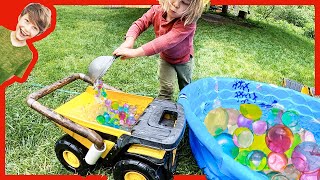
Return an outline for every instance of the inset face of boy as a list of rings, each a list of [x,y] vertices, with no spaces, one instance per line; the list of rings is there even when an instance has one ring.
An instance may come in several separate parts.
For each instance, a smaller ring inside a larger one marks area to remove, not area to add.
[[[51,10],[46,7],[38,3],[31,3],[25,7],[19,16],[17,25],[15,31],[11,31],[11,39],[12,45],[18,47],[25,46],[26,44],[26,40],[30,39],[42,33],[50,26],[51,20]]]
[[[34,22],[30,19],[28,14],[26,14],[22,16],[19,16],[18,21],[15,32],[15,38],[19,41],[25,41],[34,37],[40,33],[40,29],[39,28],[36,24],[35,22]]]

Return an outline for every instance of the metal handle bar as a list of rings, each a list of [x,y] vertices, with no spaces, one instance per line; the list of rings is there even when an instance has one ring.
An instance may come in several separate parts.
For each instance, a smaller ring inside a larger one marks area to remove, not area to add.
[[[37,100],[43,97],[64,86],[76,80],[80,79],[92,85],[93,83],[89,77],[81,73],[75,73],[70,76],[56,82],[50,85],[43,88],[38,91],[28,95],[27,100],[27,104],[32,108],[41,114],[42,114],[51,120],[60,125],[86,138],[92,142],[99,149],[103,149],[104,145],[103,139],[102,138],[99,134],[92,130],[88,128],[79,125],[67,118],[62,116],[54,111],[54,110],[47,107],[38,102]]]

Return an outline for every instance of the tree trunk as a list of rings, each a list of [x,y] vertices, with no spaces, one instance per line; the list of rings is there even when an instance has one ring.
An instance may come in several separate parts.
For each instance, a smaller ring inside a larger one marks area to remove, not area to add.
[[[222,8],[222,13],[227,14],[228,9],[228,5],[223,5]]]

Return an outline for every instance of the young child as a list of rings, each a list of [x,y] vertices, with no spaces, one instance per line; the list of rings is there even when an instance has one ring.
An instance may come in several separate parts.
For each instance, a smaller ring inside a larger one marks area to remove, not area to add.
[[[26,41],[42,33],[50,26],[51,20],[51,11],[46,7],[40,4],[36,3],[31,3],[25,7],[21,13],[18,18],[18,22],[14,31],[11,31],[1,26],[0,27],[0,57],[1,55],[0,64],[0,85],[12,76],[15,75],[21,78],[32,59],[32,53],[29,49],[27,45]]]
[[[193,57],[194,55],[193,40],[196,28],[196,22],[201,15],[205,5],[204,0],[159,0],[160,4],[151,7],[143,16],[133,23],[127,32],[125,40],[113,53],[114,55],[123,56],[120,58],[125,59],[143,56],[148,56],[160,53],[159,70],[160,89],[158,98],[172,100],[174,89],[174,82],[176,77],[177,77],[180,90],[191,82],[193,67]],[[140,47],[133,49],[134,42],[141,33],[147,29],[151,25],[153,25],[156,38]]]

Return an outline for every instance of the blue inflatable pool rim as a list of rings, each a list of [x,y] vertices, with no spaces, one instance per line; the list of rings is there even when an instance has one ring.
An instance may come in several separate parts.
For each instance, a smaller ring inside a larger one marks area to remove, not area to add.
[[[296,91],[270,84],[241,79],[216,77],[211,77],[198,80],[188,85],[180,92],[178,101],[184,108],[185,115],[189,128],[189,139],[192,152],[198,164],[208,179],[250,179],[254,180],[261,179],[269,179],[263,173],[254,171],[236,161],[224,153],[213,136],[207,130],[203,121],[208,112],[214,108],[220,106],[226,108],[230,108],[239,109],[240,105],[245,103],[256,104],[265,112],[269,110],[273,107],[283,108],[285,110],[295,110],[300,116],[299,124],[302,128],[312,132],[315,136],[317,143],[319,143],[320,137],[320,100],[300,93]]]

